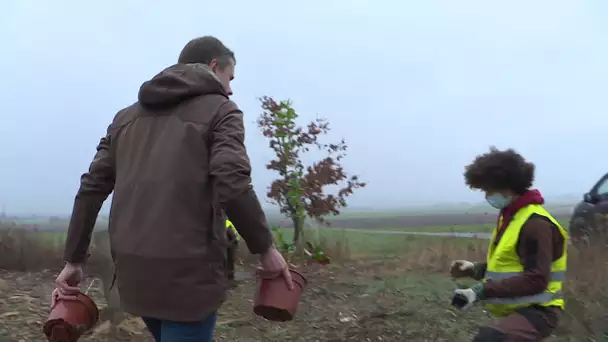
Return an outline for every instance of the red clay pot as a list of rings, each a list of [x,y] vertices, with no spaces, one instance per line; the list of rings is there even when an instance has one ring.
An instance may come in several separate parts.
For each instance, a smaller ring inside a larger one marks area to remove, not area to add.
[[[84,332],[92,328],[97,322],[99,318],[99,311],[93,300],[88,296],[81,292],[76,299],[64,300],[58,300],[52,308],[48,318],[43,327],[44,332],[49,342],[76,342]]]
[[[300,299],[302,293],[307,284],[307,279],[300,273],[292,269],[290,269],[294,285],[294,289],[290,292],[282,276],[269,278],[259,274],[260,278],[259,285],[254,304],[254,313],[268,320],[280,322],[289,321],[294,319]]]

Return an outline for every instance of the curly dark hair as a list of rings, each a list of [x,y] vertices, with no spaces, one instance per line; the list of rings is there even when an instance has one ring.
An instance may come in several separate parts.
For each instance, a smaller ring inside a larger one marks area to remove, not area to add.
[[[528,162],[518,153],[514,149],[499,150],[495,147],[491,147],[489,152],[484,154],[478,155],[472,163],[465,168],[464,176],[467,185],[472,189],[476,189],[489,192],[509,190],[519,195],[523,194],[530,189],[534,180],[535,167],[533,163]]]

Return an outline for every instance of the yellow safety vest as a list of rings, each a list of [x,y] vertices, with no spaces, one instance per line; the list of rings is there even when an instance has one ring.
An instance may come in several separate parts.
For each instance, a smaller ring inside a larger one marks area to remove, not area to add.
[[[551,264],[551,278],[545,291],[534,295],[508,298],[491,298],[486,301],[490,312],[495,316],[502,317],[513,313],[516,309],[533,305],[550,306],[556,306],[563,309],[565,305],[564,301],[563,286],[567,264],[567,248],[568,234],[554,218],[540,205],[528,205],[518,210],[506,228],[497,245],[494,244],[498,230],[500,229],[503,217],[501,217],[491,239],[487,257],[487,269],[483,281],[505,279],[522,273],[524,269],[516,249],[521,229],[531,215],[536,214],[547,218],[558,227],[564,238],[564,251],[562,256]]]
[[[240,241],[240,237],[241,238],[238,232],[235,227],[230,220],[227,219],[226,222],[226,229],[231,229],[236,237],[236,240],[239,241]]]

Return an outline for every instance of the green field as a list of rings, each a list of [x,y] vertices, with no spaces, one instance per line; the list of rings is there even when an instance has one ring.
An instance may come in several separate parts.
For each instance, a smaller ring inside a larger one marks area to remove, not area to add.
[[[33,232],[30,234],[34,234],[39,238],[43,240],[50,245],[57,246],[62,246],[64,243],[67,233],[65,232]]]
[[[401,231],[408,232],[443,232],[466,233],[490,233],[494,230],[494,225],[490,224],[481,224],[477,225],[455,225],[435,226],[413,227],[401,227],[381,228],[377,230]]]
[[[395,250],[399,250],[401,247],[406,248],[410,243],[426,241],[430,239],[439,239],[438,237],[420,236],[392,234],[382,234],[374,233],[374,231],[395,231],[412,232],[435,233],[451,232],[452,233],[491,233],[494,228],[493,224],[479,224],[475,225],[455,225],[433,226],[411,227],[390,227],[367,230],[356,231],[351,229],[345,230],[338,227],[305,229],[306,239],[318,240],[321,239],[330,245],[334,245],[339,242],[347,240],[350,250],[362,250],[368,252],[374,251]],[[48,232],[41,231],[32,233],[45,240],[50,244],[58,246],[62,245],[65,239],[66,232]],[[286,239],[292,239],[293,230],[286,227],[283,231]],[[444,239],[463,239],[457,238],[445,237]],[[561,221],[562,225],[567,226],[567,222]]]
[[[479,239],[472,239],[457,237],[442,237],[418,235],[394,234],[389,234],[375,233],[371,231],[344,230],[333,228],[305,230],[305,241],[319,242],[329,250],[342,249],[347,248],[349,252],[357,254],[374,255],[382,256],[401,255],[406,251],[419,248],[423,246],[436,245],[448,242],[456,246],[465,246],[473,241]],[[285,240],[290,241],[293,235],[293,229],[284,229],[283,233]],[[481,244],[486,244],[482,239]]]
[[[445,232],[464,233],[468,232],[473,233],[491,233],[495,227],[493,224],[480,224],[476,225],[457,225],[435,226],[413,227],[403,227],[381,228],[377,230],[401,231],[410,232]],[[567,220],[561,220],[560,223],[562,227],[567,228],[569,224]]]
[[[344,230],[337,228],[321,228],[317,229],[309,229],[305,231],[305,241],[320,242],[329,249],[340,249],[347,248],[350,252],[375,255],[382,254],[400,254],[405,250],[413,248],[420,244],[452,240],[457,244],[464,243],[469,239],[450,237],[442,237],[390,234],[381,234],[370,231],[362,231]],[[51,245],[56,247],[60,247],[64,244],[66,232],[31,232],[31,234]],[[293,229],[284,229],[283,234],[286,241],[290,242],[293,237]],[[432,228],[420,231],[439,231],[448,232],[450,227],[430,227]]]

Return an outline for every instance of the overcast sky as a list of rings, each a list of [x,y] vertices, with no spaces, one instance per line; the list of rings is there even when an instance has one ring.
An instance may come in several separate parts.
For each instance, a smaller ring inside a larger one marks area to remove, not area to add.
[[[257,98],[263,95],[292,100],[304,121],[320,115],[332,121],[332,138],[345,138],[351,147],[345,166],[370,184],[351,199],[353,206],[398,206],[441,202],[482,201],[482,195],[466,188],[462,175],[464,166],[491,145],[515,148],[537,165],[537,186],[549,198],[566,194],[582,194],[607,170],[605,137],[608,127],[608,4],[605,0],[467,1],[362,1],[352,0],[262,1],[95,1],[59,1],[7,0],[0,5],[0,38],[4,46],[0,55],[2,121],[0,125],[0,199],[9,213],[69,213],[81,174],[89,167],[96,145],[117,111],[135,101],[140,84],[175,62],[181,49],[190,38],[215,34],[234,50],[238,61],[233,98],[245,113],[248,148],[254,169],[254,188],[262,195],[274,175],[263,166],[273,155],[254,123],[260,112]]]

